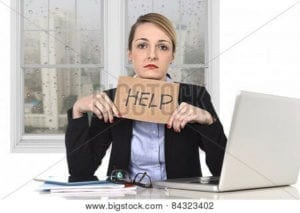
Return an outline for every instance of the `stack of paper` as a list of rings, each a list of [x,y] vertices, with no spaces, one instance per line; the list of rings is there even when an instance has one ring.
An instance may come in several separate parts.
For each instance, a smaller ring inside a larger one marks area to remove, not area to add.
[[[35,179],[35,180],[44,182],[39,186],[38,190],[43,192],[60,193],[61,195],[68,196],[72,195],[73,196],[89,196],[93,195],[98,196],[124,196],[127,194],[136,194],[136,186],[132,185],[128,186],[123,184],[115,184],[104,180],[100,181],[96,181],[74,182],[63,182],[59,181],[47,180]]]

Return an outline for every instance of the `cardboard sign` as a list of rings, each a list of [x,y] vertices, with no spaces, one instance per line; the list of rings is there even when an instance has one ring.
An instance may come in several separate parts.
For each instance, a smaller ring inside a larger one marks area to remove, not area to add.
[[[114,103],[123,117],[136,120],[159,123],[166,123],[178,105],[179,84],[175,83],[169,83],[165,81],[153,80],[137,78],[127,77],[120,77],[119,79],[117,88],[115,96]]]

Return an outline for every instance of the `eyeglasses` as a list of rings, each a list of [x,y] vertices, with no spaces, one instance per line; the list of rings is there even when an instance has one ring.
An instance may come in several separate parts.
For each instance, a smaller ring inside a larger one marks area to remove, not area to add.
[[[146,188],[151,188],[152,186],[151,178],[146,172],[142,173],[137,173],[134,178],[133,181],[131,178],[128,172],[125,170],[116,169],[111,172],[110,179],[111,182],[121,184],[132,184]]]

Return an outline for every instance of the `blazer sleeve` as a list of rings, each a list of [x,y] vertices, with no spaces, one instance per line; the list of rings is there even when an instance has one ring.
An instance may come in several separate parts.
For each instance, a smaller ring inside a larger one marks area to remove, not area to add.
[[[203,109],[207,110],[215,119],[214,123],[210,125],[196,124],[192,125],[200,136],[199,145],[202,150],[206,153],[206,162],[209,169],[213,176],[220,176],[222,167],[225,150],[227,139],[224,133],[223,127],[216,113],[212,103],[211,98],[209,94],[205,88],[202,88],[201,92],[197,93],[196,104]]]
[[[92,117],[90,126],[88,119],[88,115],[85,113],[83,117],[76,119],[72,119],[72,108],[68,112],[68,125],[66,131],[65,137],[66,153],[69,172],[70,175],[69,180],[84,180],[95,179],[94,174],[96,170],[101,163],[102,159],[105,155],[106,151],[110,145],[112,140],[110,128],[110,124],[108,124],[99,119],[94,115]]]

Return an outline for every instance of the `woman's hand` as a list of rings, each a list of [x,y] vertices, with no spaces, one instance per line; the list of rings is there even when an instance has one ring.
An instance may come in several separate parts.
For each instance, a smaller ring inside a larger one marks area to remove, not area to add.
[[[173,113],[170,118],[167,124],[168,129],[173,127],[174,131],[179,132],[184,128],[187,123],[194,123],[205,124],[209,125],[213,123],[215,121],[214,120],[210,113],[207,111],[184,102],[182,102]]]
[[[101,93],[84,97],[76,101],[74,105],[73,106],[73,119],[79,118],[83,116],[83,113],[89,112],[89,111],[94,113],[99,119],[104,119],[105,124],[106,123],[108,122],[113,123],[113,116],[120,117],[120,114],[118,110],[111,100],[107,95],[105,92],[101,92]]]

